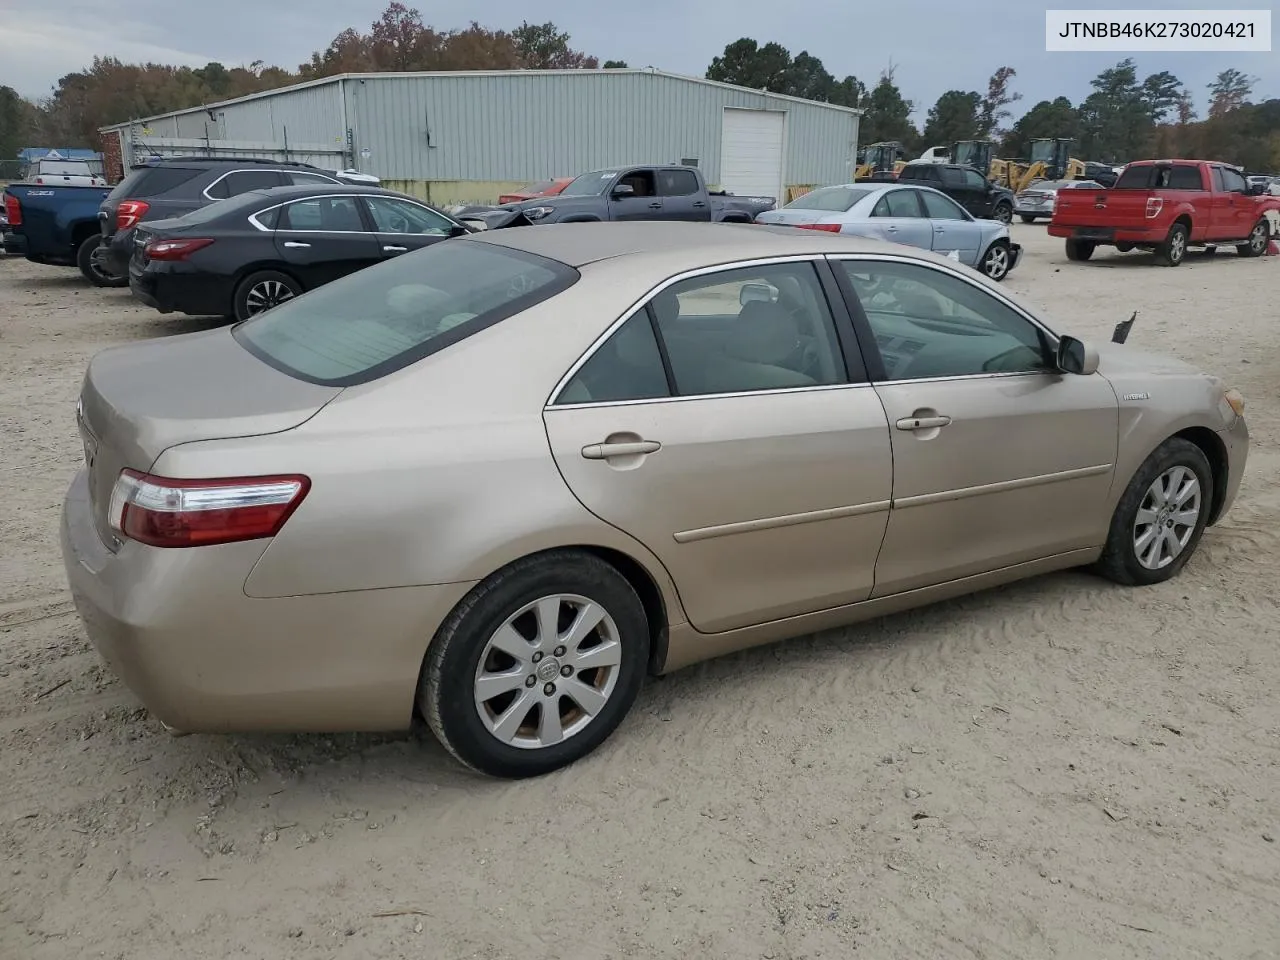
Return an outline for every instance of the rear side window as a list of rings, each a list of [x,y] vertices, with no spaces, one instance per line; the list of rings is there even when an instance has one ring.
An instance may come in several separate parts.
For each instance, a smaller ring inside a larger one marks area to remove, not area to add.
[[[964,178],[962,172],[958,169],[947,167],[941,170],[942,181],[945,187],[959,188],[964,186]]]
[[[660,192],[662,196],[685,196],[699,193],[699,183],[696,175],[692,171],[674,170],[664,170],[659,172],[658,176]]]
[[[278,170],[246,170],[232,172],[214,182],[205,191],[208,196],[220,199],[236,196],[254,190],[268,189],[284,185],[286,177]]]
[[[1130,166],[1125,168],[1112,189],[1154,189],[1199,190],[1204,189],[1200,166],[1192,164],[1176,164],[1169,166],[1157,165]]]
[[[332,184],[340,182],[334,178],[319,174],[289,171],[284,171],[283,176],[286,182],[293,185],[312,186],[323,184]]]
[[[1201,170],[1198,166],[1183,164],[1174,164],[1168,176],[1168,189],[1189,190],[1199,190],[1204,189],[1202,179]]]
[[[109,194],[109,199],[146,199],[164,194],[193,179],[203,171],[197,168],[163,166],[147,167],[133,169]]]
[[[378,379],[560,293],[578,280],[579,272],[559,262],[478,240],[446,241],[366,269],[280,305],[232,328],[239,343],[271,366],[297,378],[324,385],[346,386]]]

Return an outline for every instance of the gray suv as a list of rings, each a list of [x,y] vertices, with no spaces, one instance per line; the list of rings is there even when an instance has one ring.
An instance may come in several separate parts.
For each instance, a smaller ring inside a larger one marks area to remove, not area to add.
[[[315,185],[323,183],[343,183],[342,175],[305,164],[250,158],[177,157],[151,160],[134,166],[100,205],[98,217],[103,240],[101,257],[105,268],[115,276],[127,276],[134,228],[141,222],[182,216],[211,203],[250,191],[289,185]]]

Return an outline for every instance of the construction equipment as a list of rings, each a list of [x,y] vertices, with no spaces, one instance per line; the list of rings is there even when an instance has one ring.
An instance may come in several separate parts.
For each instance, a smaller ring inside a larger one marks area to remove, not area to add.
[[[951,162],[971,167],[977,170],[985,176],[990,177],[994,148],[994,142],[989,140],[966,140],[953,143],[951,149]]]
[[[1085,175],[1085,166],[1083,162],[1070,156],[1070,150],[1074,140],[1065,138],[1050,139],[1043,138],[1031,140],[1031,155],[1029,164],[1012,164],[1008,174],[1010,188],[1017,192],[1026,188],[1032,181],[1040,179],[1058,180],[1069,179],[1083,179]]]
[[[905,151],[900,141],[872,143],[865,148],[863,162],[855,169],[855,182],[892,179],[906,166]]]

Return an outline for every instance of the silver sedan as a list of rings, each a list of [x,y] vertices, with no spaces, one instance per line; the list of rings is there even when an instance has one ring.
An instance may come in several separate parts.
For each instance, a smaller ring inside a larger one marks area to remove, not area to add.
[[[926,186],[865,183],[837,185],[815,189],[779,209],[757,214],[756,223],[783,225],[895,242],[943,254],[977,269],[993,280],[1002,281],[1019,261],[1021,246],[1012,242],[1008,226],[998,221],[976,219],[944,193]]]

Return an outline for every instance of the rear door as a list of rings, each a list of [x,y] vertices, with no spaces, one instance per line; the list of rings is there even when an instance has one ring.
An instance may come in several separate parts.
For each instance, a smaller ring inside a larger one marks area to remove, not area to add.
[[[844,352],[836,328],[848,323],[839,295],[822,266],[801,258],[677,278],[617,326],[569,375],[544,416],[553,455],[568,485],[588,510],[648,546],[670,572],[690,620],[698,631],[715,633],[865,600],[871,593],[875,560],[885,528],[892,481],[889,432],[881,404],[863,378],[859,356]],[[753,292],[773,291],[770,299],[753,299],[743,292],[747,284]]]
[[[871,213],[870,224],[876,234],[883,239],[928,250],[932,248],[933,238],[933,225],[925,218],[918,191],[908,186],[888,189],[873,208]]]
[[[659,212],[662,219],[692,221],[710,221],[711,211],[707,196],[697,175],[692,170],[676,169],[664,169],[657,172],[658,190],[663,206]]]
[[[276,252],[307,289],[312,289],[383,260],[379,241],[364,218],[357,194],[305,198],[290,202],[257,217],[259,222],[273,227]]]
[[[421,249],[449,238],[455,224],[444,216],[422,205],[398,198],[373,195],[360,197],[372,221],[381,255],[386,258]]]

